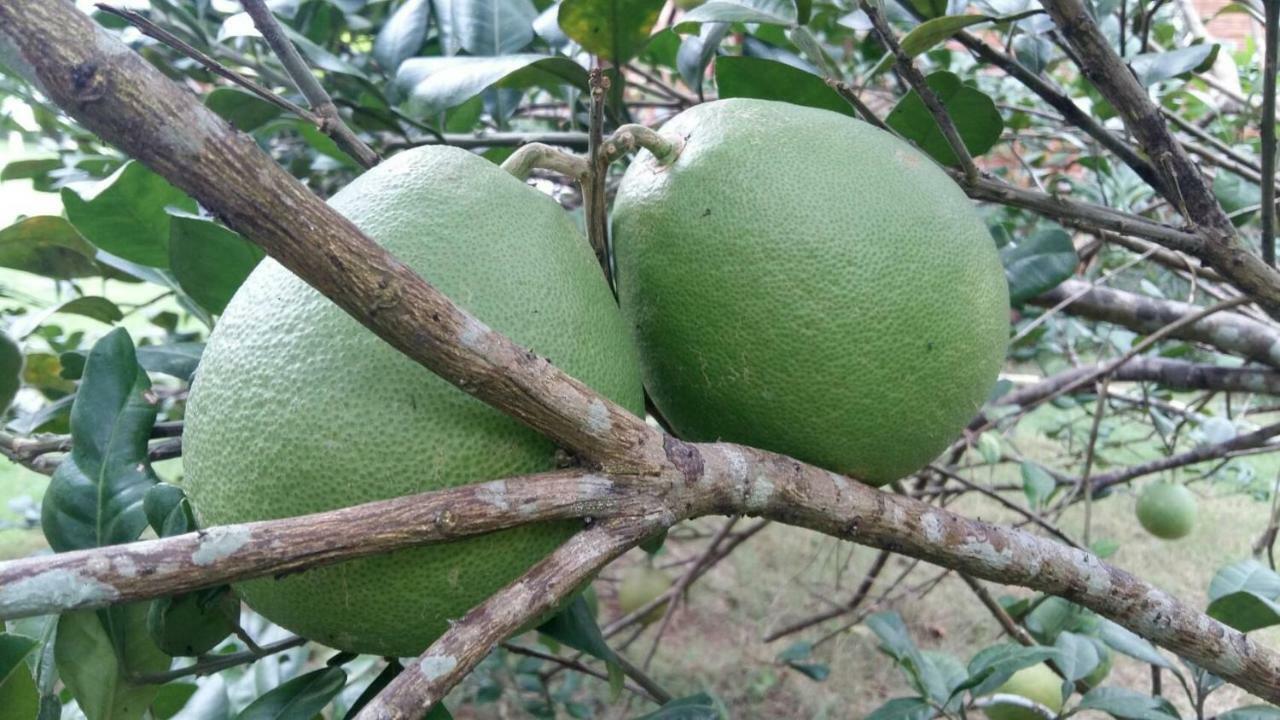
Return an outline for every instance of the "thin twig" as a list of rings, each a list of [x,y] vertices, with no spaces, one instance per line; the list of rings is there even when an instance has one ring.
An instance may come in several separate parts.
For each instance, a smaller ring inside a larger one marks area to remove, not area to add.
[[[897,70],[917,93],[933,116],[967,179],[974,182],[978,177],[978,171],[951,118],[943,105],[914,64],[912,58],[902,48],[884,17],[874,5],[866,0],[861,0],[860,4],[861,8],[871,21],[878,36],[895,57]]]
[[[567,658],[510,642],[503,642],[501,647],[511,653],[543,660],[554,663],[558,666],[600,679],[608,681],[609,677],[605,672],[599,671],[571,658]],[[644,697],[660,705],[667,702],[647,692],[643,688],[631,683],[625,683],[623,688],[634,694]]]
[[[312,124],[319,126],[322,120],[310,111],[284,98],[227,67],[209,55],[154,23],[136,11],[117,7],[104,3],[97,3],[96,7],[102,11],[119,17],[132,25],[144,34],[167,45],[202,64],[206,69],[236,84],[264,100]]]
[[[320,84],[310,68],[301,56],[263,0],[241,0],[243,6],[252,19],[255,26],[280,60],[286,72],[320,118],[319,129],[331,137],[339,147],[366,169],[377,165],[381,158],[346,125],[332,99]]]
[[[813,626],[856,610],[864,601],[869,594],[892,554],[886,550],[881,550],[876,556],[864,577],[852,596],[848,601],[827,611],[809,617],[769,633],[764,638],[764,642],[772,642],[782,637],[803,631]]]
[[[160,673],[139,675],[130,679],[135,683],[161,685],[177,679],[193,676],[202,676],[214,674],[231,667],[254,662],[262,658],[305,644],[307,639],[299,636],[295,636],[259,647],[256,651],[252,649],[235,653],[207,657],[191,665]]]
[[[1094,494],[1092,472],[1095,463],[1097,443],[1100,426],[1106,410],[1110,375],[1104,375],[1101,381],[1095,404],[1095,411],[1092,423],[1080,485],[1084,492],[1084,519],[1083,542],[1086,547],[1090,546],[1091,538],[1092,506]]]
[[[1276,266],[1275,238],[1275,197],[1276,139],[1275,122],[1270,119],[1275,117],[1276,95],[1277,47],[1280,36],[1280,2],[1270,0],[1264,3],[1266,16],[1263,79],[1263,93],[1261,131],[1261,173],[1262,177],[1261,240],[1263,258],[1269,265]]]
[[[869,106],[864,103],[851,85],[835,79],[829,78],[825,82],[851,105],[863,120],[874,125],[884,131],[897,135],[897,133],[884,123]]]
[[[583,185],[588,240],[607,279],[612,285],[612,274],[608,253],[608,225],[605,186],[609,163],[602,157],[604,140],[603,129],[606,99],[611,81],[600,68],[596,67],[589,73],[590,102],[588,140],[588,163],[590,170],[588,182]]]

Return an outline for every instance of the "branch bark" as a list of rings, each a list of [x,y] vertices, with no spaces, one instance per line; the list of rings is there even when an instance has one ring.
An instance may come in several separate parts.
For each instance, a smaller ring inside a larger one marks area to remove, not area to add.
[[[1151,333],[1202,310],[1200,306],[1176,301],[1153,298],[1107,287],[1092,286],[1081,280],[1069,280],[1031,300],[1034,305],[1052,307],[1076,295],[1080,295],[1063,310],[1073,315],[1120,325],[1139,333]],[[1280,368],[1280,328],[1233,312],[1219,312],[1178,329],[1170,335],[1175,338],[1203,343],[1228,354],[1240,356]]]

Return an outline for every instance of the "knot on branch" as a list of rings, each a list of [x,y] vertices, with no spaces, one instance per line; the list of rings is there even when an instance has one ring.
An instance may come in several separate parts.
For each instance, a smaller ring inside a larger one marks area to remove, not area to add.
[[[693,484],[700,478],[704,470],[704,462],[700,452],[695,446],[680,440],[670,435],[665,435],[663,443],[665,455],[674,467],[679,470],[688,484]]]
[[[98,72],[99,66],[96,61],[87,61],[76,65],[71,70],[71,78],[74,98],[77,103],[91,103],[101,99],[105,96],[108,84],[106,78]]]

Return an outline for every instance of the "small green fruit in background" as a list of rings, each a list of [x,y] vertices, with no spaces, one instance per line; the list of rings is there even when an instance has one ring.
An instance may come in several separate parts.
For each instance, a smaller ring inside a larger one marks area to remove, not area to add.
[[[895,136],[836,112],[771,101],[737,98],[696,105],[666,123],[660,133],[686,140],[676,159],[665,165],[648,152],[640,152],[621,180],[613,213],[613,242],[619,303],[640,347],[645,384],[657,408],[682,438],[694,441],[733,441],[778,452],[879,485],[919,470],[957,437],[990,395],[1005,357],[1009,320],[1008,288],[995,244],[969,198],[931,159]]]
[[[555,444],[455,387],[396,350],[270,258],[257,267],[226,308],[208,342],[189,401],[184,441],[185,488],[197,520],[205,526],[281,518],[555,468]],[[399,259],[476,317],[632,411],[644,412],[637,356],[594,253],[558,203],[484,159],[457,148],[425,147],[397,154],[358,178],[331,199],[331,205]],[[341,650],[400,657],[417,655],[467,611],[525,571],[582,527],[575,521],[534,524],[439,545],[411,549],[236,585],[245,602],[268,619],[303,636]],[[480,324],[463,332],[462,343],[473,342],[486,329]],[[500,485],[489,490],[491,501],[500,508],[507,500]]]
[[[1004,694],[1020,696],[1048,708],[1056,713],[1061,711],[1064,701],[1062,690],[1063,680],[1043,662],[1020,670],[1010,677],[1005,683],[995,690],[993,694]],[[985,708],[986,713],[990,720],[1045,720],[1044,716],[1035,710],[1007,703],[999,703]]]
[[[1143,528],[1156,537],[1172,540],[1181,538],[1189,534],[1194,525],[1197,513],[1197,504],[1194,494],[1183,485],[1165,482],[1150,483],[1142,492],[1136,506],[1137,517]]]
[[[618,600],[623,615],[628,615],[638,610],[668,590],[673,583],[670,577],[659,569],[647,565],[629,569],[623,577],[618,589]],[[663,602],[641,617],[641,623],[649,624],[661,619],[666,610],[668,602]]]

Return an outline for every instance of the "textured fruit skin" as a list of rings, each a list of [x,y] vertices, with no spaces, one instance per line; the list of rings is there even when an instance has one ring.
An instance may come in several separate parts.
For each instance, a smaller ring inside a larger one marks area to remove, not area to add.
[[[260,265],[237,293],[209,339],[189,401],[184,438],[185,485],[201,526],[286,517],[553,468],[553,443],[452,386],[391,347],[269,258]],[[570,219],[554,201],[478,156],[448,147],[426,147],[399,154],[366,173],[333,197],[330,204],[462,307],[634,412],[643,409],[636,352],[594,256]],[[539,524],[433,547],[417,548],[274,579],[260,579],[237,586],[247,603],[266,617],[306,637],[343,650],[389,656],[415,656],[464,613],[567,539],[578,523]]]
[[[662,166],[647,152],[640,153],[623,177],[613,209],[613,242],[620,304],[640,346],[645,383],[656,406],[682,437],[696,441],[728,440],[777,451],[878,485],[911,473],[935,457],[968,423],[991,392],[1006,352],[1009,308],[1007,285],[993,240],[963,192],[929,159],[905,143],[869,125],[829,111],[755,99],[730,99],[695,106],[665,124],[661,133],[686,137],[685,146],[672,166]]]
[[[1024,697],[1057,712],[1061,711],[1064,701],[1062,693],[1062,679],[1046,665],[1041,663],[1018,671],[996,690],[994,694],[1008,694]],[[995,704],[984,709],[990,720],[1045,720],[1044,716],[1034,710],[1010,704]]]
[[[631,569],[623,578],[619,586],[618,593],[619,606],[624,616],[635,612],[668,590],[672,584],[671,578],[657,568],[646,566]],[[651,610],[640,619],[643,624],[650,624],[661,619],[668,604],[664,602]]]
[[[1137,517],[1143,528],[1156,537],[1170,540],[1182,538],[1190,533],[1194,525],[1197,513],[1197,505],[1193,493],[1183,485],[1164,482],[1156,482],[1148,485],[1141,494],[1136,506]]]

